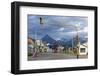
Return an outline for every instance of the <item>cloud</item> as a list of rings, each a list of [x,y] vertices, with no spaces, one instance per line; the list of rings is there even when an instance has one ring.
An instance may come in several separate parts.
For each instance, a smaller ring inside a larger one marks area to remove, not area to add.
[[[62,28],[58,29],[58,31],[63,31],[64,30],[63,26]]]
[[[84,27],[83,29],[78,31],[78,33],[87,33],[88,31],[88,27]],[[77,31],[72,31],[67,33],[70,35],[76,35],[77,33]]]
[[[88,38],[88,36],[83,37],[86,38]]]
[[[84,27],[83,31],[82,29],[81,32],[88,32],[88,27]]]
[[[56,38],[56,40],[60,40],[60,38]]]
[[[41,17],[43,17],[44,23],[43,28],[40,24],[39,22],[40,14],[39,16],[37,15],[32,15],[28,16],[28,33],[29,31],[28,35],[31,36],[31,33],[33,38],[34,38],[33,34],[34,36],[34,31],[37,30],[38,36],[40,38],[47,34],[54,38],[57,38],[58,41],[59,39],[67,36],[75,36],[77,33],[74,28],[76,28],[70,25],[74,25],[81,27],[79,28],[81,29],[77,32],[81,33],[86,32],[88,31],[86,25],[87,27],[87,21],[88,23],[87,19],[89,18],[85,17],[81,17],[67,16],[42,16],[41,14]],[[77,24],[79,23],[79,25],[76,25]]]

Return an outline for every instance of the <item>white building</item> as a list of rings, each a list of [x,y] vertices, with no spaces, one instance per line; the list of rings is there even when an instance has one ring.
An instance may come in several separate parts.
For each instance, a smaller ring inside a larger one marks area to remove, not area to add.
[[[79,47],[79,55],[87,55],[88,53],[88,47],[87,43],[83,43],[85,44],[80,44]]]
[[[50,49],[47,47],[47,43],[45,42],[40,41],[42,40],[36,40],[36,45],[39,46],[41,47],[39,48],[43,51],[41,52],[49,52]]]
[[[62,52],[64,48],[63,46],[59,46],[58,48],[58,52]]]
[[[36,39],[36,44],[39,45],[44,46],[42,42],[43,41],[37,40]]]

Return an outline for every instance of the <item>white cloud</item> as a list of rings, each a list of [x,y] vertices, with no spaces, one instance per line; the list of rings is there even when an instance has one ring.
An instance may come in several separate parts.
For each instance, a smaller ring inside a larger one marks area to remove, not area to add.
[[[74,31],[70,31],[72,32],[68,32],[68,34],[76,34],[78,32]]]
[[[87,33],[88,31],[88,27],[84,27],[83,29],[78,31],[78,33]],[[70,31],[72,32],[68,32],[68,34],[77,34],[77,31]]]
[[[58,40],[60,40],[60,38],[55,39]]]
[[[86,38],[88,38],[88,36],[83,37]]]
[[[80,32],[88,32],[88,27],[86,27]]]
[[[58,31],[63,31],[64,29],[65,28],[62,28],[58,29]]]
[[[57,31],[61,31],[59,33],[60,37],[67,36],[65,37],[70,36],[75,36],[77,33],[77,31],[73,30],[73,31],[66,32],[62,31],[66,29],[63,28],[61,28]],[[78,31],[79,34],[83,33],[87,33],[88,31],[88,27],[84,27],[84,28]],[[59,40],[58,38],[57,40]]]

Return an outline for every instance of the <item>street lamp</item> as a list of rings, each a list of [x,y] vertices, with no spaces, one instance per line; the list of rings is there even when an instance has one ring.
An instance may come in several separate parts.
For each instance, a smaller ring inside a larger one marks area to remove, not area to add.
[[[77,34],[76,35],[76,42],[77,54],[77,60],[79,57],[79,44],[80,46],[79,38],[79,34],[78,33],[80,24],[76,24],[75,26]]]

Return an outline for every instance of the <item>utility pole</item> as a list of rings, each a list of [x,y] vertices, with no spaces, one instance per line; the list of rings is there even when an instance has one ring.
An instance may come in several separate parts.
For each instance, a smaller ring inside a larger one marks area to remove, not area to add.
[[[73,36],[72,38],[72,52],[73,50]]]
[[[77,54],[77,60],[79,57],[79,40],[78,33],[76,37],[76,42]]]
[[[79,48],[80,44],[79,39],[78,28],[79,30],[78,26],[79,28],[79,23],[77,27],[76,25],[77,36],[76,34],[76,44],[77,56],[77,60],[79,57]]]

